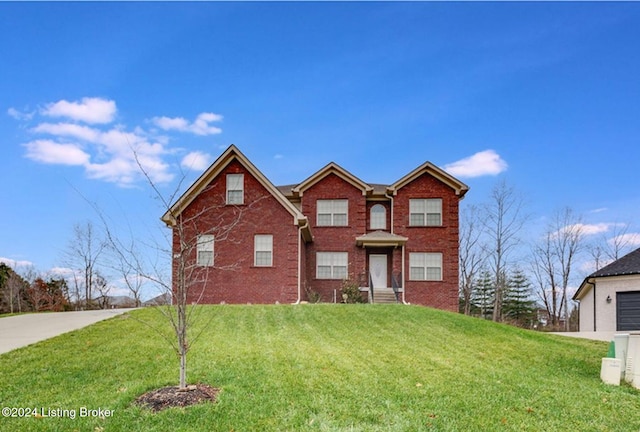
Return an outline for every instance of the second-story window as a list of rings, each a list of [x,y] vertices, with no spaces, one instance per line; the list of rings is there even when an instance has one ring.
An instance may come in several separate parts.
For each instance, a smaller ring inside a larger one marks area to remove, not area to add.
[[[370,214],[370,229],[375,230],[386,230],[387,226],[386,219],[386,211],[385,207],[381,204],[376,204],[371,207]]]
[[[436,199],[410,199],[410,213],[409,226],[442,226],[442,199],[438,198]]]
[[[348,226],[348,200],[344,199],[340,199],[338,200],[317,200],[317,226]]]
[[[244,174],[227,174],[226,179],[227,183],[226,186],[226,190],[227,194],[226,201],[227,204],[244,204]]]

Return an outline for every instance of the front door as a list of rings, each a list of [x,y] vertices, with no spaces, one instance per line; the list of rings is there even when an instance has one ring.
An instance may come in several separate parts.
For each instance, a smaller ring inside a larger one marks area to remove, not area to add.
[[[369,267],[372,285],[373,288],[388,288],[387,279],[387,255],[381,254],[371,254],[369,257]]]

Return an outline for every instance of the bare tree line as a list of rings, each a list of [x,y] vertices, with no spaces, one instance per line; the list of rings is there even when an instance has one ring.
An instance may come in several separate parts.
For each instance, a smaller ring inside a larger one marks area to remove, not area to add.
[[[627,235],[628,224],[612,224],[613,231],[610,239],[604,235],[594,240],[587,230],[582,217],[569,208],[562,208],[554,212],[537,238],[525,242],[523,235],[533,217],[526,211],[522,195],[503,180],[495,185],[484,204],[467,208],[461,212],[460,233],[460,290],[461,312],[470,315],[479,308],[478,303],[483,301],[482,308],[487,308],[487,291],[490,297],[491,319],[495,321],[504,321],[504,301],[510,295],[509,278],[514,268],[526,269],[525,274],[535,287],[529,295],[544,311],[550,328],[569,330],[569,318],[574,307],[571,300],[571,289],[576,287],[577,278],[586,277],[585,269],[576,269],[576,265],[590,259],[593,263],[592,272],[622,256],[633,245],[631,236]]]

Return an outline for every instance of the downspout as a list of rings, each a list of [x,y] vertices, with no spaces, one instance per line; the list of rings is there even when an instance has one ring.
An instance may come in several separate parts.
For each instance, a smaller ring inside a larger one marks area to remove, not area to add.
[[[405,298],[405,246],[403,243],[402,247],[401,258],[401,274],[402,302],[404,305],[408,305]],[[387,189],[384,196],[390,200],[390,225],[391,223],[390,233],[394,235],[394,199],[391,194],[390,196]]]
[[[302,230],[308,228],[309,224],[308,223],[308,219],[305,219],[304,225],[298,227],[298,255],[297,290],[297,301],[293,304],[300,304],[301,300],[301,289],[302,283],[301,279],[302,269],[301,270],[302,262]]]
[[[390,200],[390,222],[391,226],[390,231],[391,234],[394,234],[394,201],[393,196],[390,196],[386,190],[384,196]]]
[[[597,331],[596,318],[597,303],[596,302],[596,282],[595,280],[592,282],[593,286],[593,322],[593,327],[594,327],[593,331],[595,332]]]
[[[405,246],[403,243],[402,248],[402,265],[401,272],[402,276],[401,280],[402,288],[402,302],[405,306],[406,305],[410,304],[406,302],[405,297],[405,250]]]

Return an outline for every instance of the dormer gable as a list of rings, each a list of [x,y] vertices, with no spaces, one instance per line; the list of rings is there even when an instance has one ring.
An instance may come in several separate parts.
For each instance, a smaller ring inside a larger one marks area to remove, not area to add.
[[[467,185],[446,172],[432,163],[427,161],[388,187],[387,192],[396,196],[398,190],[417,179],[423,175],[427,174],[435,178],[455,191],[455,193],[461,200],[469,189]]]
[[[334,175],[358,189],[361,190],[363,197],[369,194],[373,191],[373,187],[360,179],[335,163],[331,162],[296,186],[291,189],[292,192],[295,197],[299,197],[303,196],[304,192],[325,178],[330,175]]]

